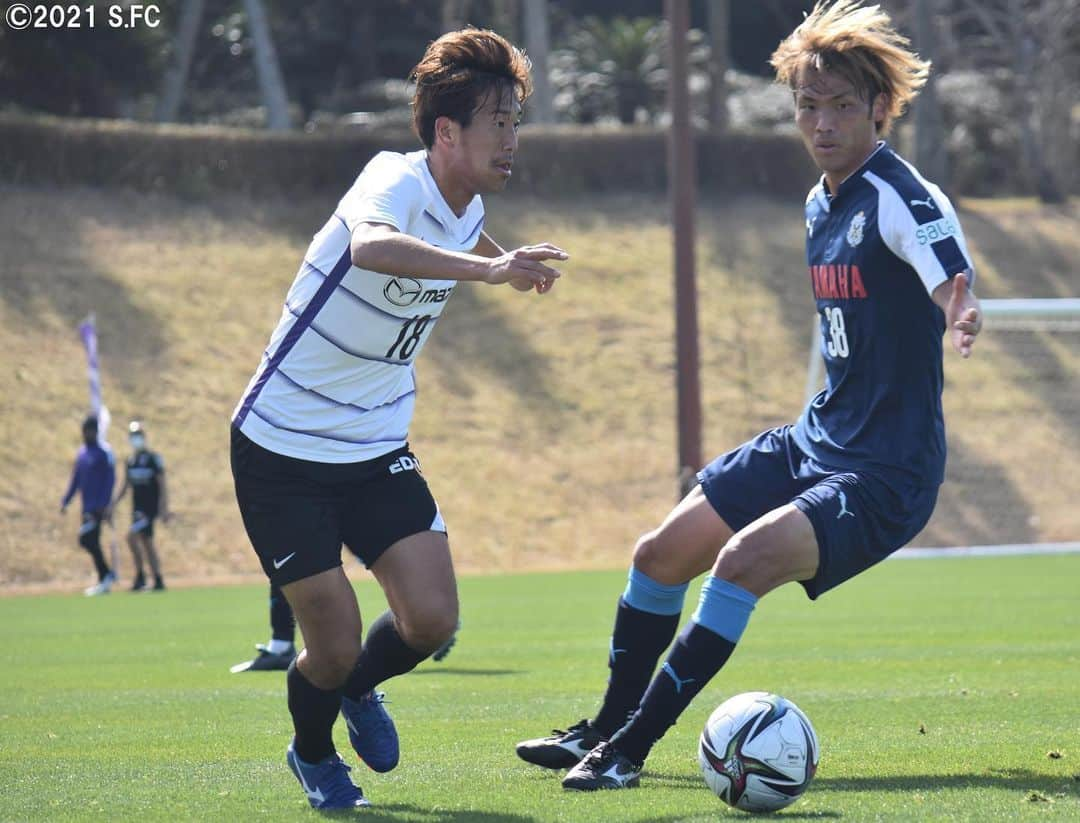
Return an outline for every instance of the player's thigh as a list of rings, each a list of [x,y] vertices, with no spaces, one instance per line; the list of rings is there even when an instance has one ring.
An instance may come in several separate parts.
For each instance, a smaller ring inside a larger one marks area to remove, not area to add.
[[[133,521],[128,533],[129,539],[132,545],[141,547],[146,545],[152,537],[153,533],[153,518],[141,511],[135,511],[133,514]]]
[[[78,534],[78,541],[80,545],[87,549],[91,549],[100,544],[101,517],[95,513],[88,512],[83,514],[81,523]]]
[[[245,529],[264,571],[271,582],[280,586],[325,572],[341,565],[340,495],[334,485],[339,469],[296,460],[261,448],[234,430],[232,462],[236,495]]]
[[[403,638],[412,647],[422,651],[433,651],[451,635],[457,624],[459,607],[455,574],[446,533],[428,530],[411,535],[396,542],[385,551],[372,566],[371,570],[383,589]]]
[[[713,567],[713,575],[733,583],[760,597],[784,583],[812,578],[819,565],[819,546],[813,525],[807,515],[789,502],[766,513],[735,533],[720,552]]]
[[[304,658],[299,664],[305,675],[318,687],[326,689],[338,687],[345,679],[355,663],[361,648],[362,626],[359,608],[354,591],[342,568],[338,567],[280,586],[293,612],[304,636],[305,648]]]
[[[405,641],[419,649],[429,645],[436,649],[456,627],[458,606],[456,586],[445,526],[435,500],[421,472],[419,460],[406,447],[390,453],[375,461],[343,493],[340,513],[344,543],[373,573],[383,588]]]
[[[667,585],[674,585],[686,582],[712,566],[719,551],[733,534],[731,527],[723,520],[698,485],[667,515],[660,526],[640,538],[635,548],[633,562],[636,568],[658,582]]]

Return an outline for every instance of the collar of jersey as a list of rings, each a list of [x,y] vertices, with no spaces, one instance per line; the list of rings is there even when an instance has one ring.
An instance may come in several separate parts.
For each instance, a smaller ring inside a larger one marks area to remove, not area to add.
[[[427,151],[420,151],[415,153],[419,158],[417,165],[420,171],[420,177],[422,185],[429,199],[427,209],[429,214],[441,223],[447,234],[455,237],[469,230],[473,225],[477,206],[481,204],[480,195],[474,195],[461,217],[457,216],[444,198],[436,182],[431,174],[427,161]]]
[[[836,193],[830,196],[826,192],[825,177],[823,173],[815,189],[814,195],[819,204],[824,211],[829,212],[831,204],[848,188],[849,181],[861,176],[873,159],[884,149],[888,148],[887,141],[879,140],[876,147],[858,168],[847,176],[841,183]]]

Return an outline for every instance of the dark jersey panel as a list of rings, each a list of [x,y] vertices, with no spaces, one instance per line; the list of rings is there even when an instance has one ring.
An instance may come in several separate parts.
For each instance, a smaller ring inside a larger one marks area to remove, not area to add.
[[[931,299],[932,290],[958,272],[972,268],[953,208],[938,188],[924,180],[884,143],[830,198],[821,183],[811,193],[806,204],[807,260],[819,317],[827,379],[825,389],[814,397],[797,422],[793,434],[800,448],[824,466],[842,470],[871,469],[898,471],[918,485],[937,485],[943,480],[946,451],[942,407],[944,314]]]
[[[160,496],[160,477],[164,471],[163,462],[158,454],[150,451],[139,451],[129,457],[126,463],[126,476],[133,493],[133,508],[151,517],[157,516]]]

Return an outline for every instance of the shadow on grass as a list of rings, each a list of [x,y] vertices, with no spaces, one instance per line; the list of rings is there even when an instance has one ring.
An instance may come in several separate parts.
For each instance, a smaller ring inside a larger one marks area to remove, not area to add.
[[[946,482],[941,486],[937,502],[929,527],[939,525],[956,535],[958,540],[970,545],[990,545],[1006,543],[1028,543],[1038,538],[1031,522],[1032,509],[1017,486],[1007,475],[1006,468],[993,460],[993,456],[975,453],[956,437],[949,441],[949,453],[946,468]],[[972,505],[978,488],[995,488],[995,502],[993,507]],[[912,545],[925,545],[916,537]]]
[[[5,248],[4,265],[0,266],[0,300],[9,310],[10,323],[19,325],[27,335],[40,332],[50,313],[56,315],[74,342],[79,340],[77,327],[90,311],[97,314],[101,358],[128,391],[158,376],[165,363],[166,349],[163,319],[139,304],[138,295],[93,263],[84,250],[84,241],[78,225],[71,225],[68,215],[53,212],[55,201],[16,187],[2,190],[12,198],[0,214],[0,218],[24,210],[22,219],[0,220],[0,247]],[[147,260],[145,265],[152,267],[155,261]]]
[[[524,815],[505,813],[496,813],[473,810],[433,810],[400,803],[391,803],[370,807],[359,811],[351,810],[318,813],[318,817],[361,819],[365,821],[395,821],[412,820],[421,823],[532,823],[536,818]]]
[[[497,306],[480,299],[477,290],[486,287],[481,284],[462,283],[455,290],[451,304],[434,333],[435,338],[423,353],[424,360],[436,364],[442,381],[454,394],[467,397],[472,394],[469,373],[477,369],[483,370],[512,389],[515,396],[549,405],[556,402],[545,361],[534,349],[529,338],[503,316]],[[422,392],[425,366],[420,367],[420,388]],[[529,299],[530,295],[521,293],[520,299]]]
[[[1076,280],[1067,273],[1075,271],[1075,264],[1058,245],[1046,237],[1036,224],[1019,231],[1010,229],[976,211],[962,210],[961,218],[983,255],[989,259],[1018,259],[1024,261],[1023,294],[1008,295],[1022,298],[1073,297],[1061,283]],[[1047,410],[1053,413],[1062,424],[1062,431],[1067,434],[1072,431],[1078,408],[1073,392],[1060,390],[1073,376],[1070,368],[1048,345],[1040,333],[1016,330],[996,334],[1009,334],[1010,345],[1001,346],[1006,355],[1012,358],[1025,376],[1025,387],[1041,397]],[[1012,285],[1016,285],[1015,272],[1003,272],[1002,276]],[[988,331],[994,333],[993,320],[988,323]],[[1068,208],[1062,211],[1068,217]]]
[[[980,774],[829,777],[817,777],[811,787],[818,791],[896,792],[932,792],[940,790],[999,789],[1021,793],[1038,792],[1049,796],[1063,791],[1075,797],[1080,795],[1080,782],[1067,775],[1054,776],[1025,769],[992,769]]]
[[[522,670],[502,669],[466,668],[458,667],[429,667],[431,668],[414,669],[410,676],[419,675],[454,675],[477,676],[502,676],[523,674]]]

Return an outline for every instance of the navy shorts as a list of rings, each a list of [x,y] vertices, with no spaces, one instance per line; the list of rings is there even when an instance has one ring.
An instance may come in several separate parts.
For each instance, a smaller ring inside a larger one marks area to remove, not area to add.
[[[814,578],[801,582],[811,600],[879,562],[909,542],[928,522],[937,498],[938,486],[919,486],[899,476],[878,471],[833,471],[806,456],[795,442],[789,425],[763,432],[745,444],[716,458],[697,475],[703,492],[721,518],[736,532],[770,511],[791,503],[807,516],[813,527],[819,547],[819,566]]]
[[[281,455],[260,446],[232,427],[231,461],[235,490],[244,525],[269,582],[279,587],[340,566],[343,544],[369,568],[397,540],[425,531],[447,532],[438,507],[420,471],[419,462],[406,446],[371,460],[354,463],[336,464],[308,461]]]

